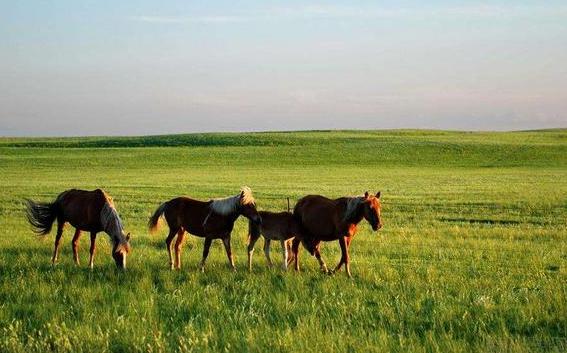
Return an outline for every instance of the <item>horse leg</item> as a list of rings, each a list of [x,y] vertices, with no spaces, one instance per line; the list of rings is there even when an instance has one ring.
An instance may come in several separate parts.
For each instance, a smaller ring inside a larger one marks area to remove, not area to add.
[[[175,266],[176,270],[181,268],[181,253],[183,244],[184,236],[185,238],[185,233],[184,229],[179,229],[177,233],[177,237],[175,245],[176,260]]]
[[[271,240],[267,238],[264,238],[264,253],[267,260],[268,266],[268,267],[272,268],[273,266],[273,264],[270,257],[270,246]]]
[[[174,238],[177,233],[177,230],[173,229],[170,228],[169,234],[168,235],[165,241],[168,253],[169,259],[170,269],[173,270],[175,269],[174,261],[172,253],[172,243]]]
[[[282,249],[283,260],[282,267],[283,271],[287,271],[288,260],[289,256],[288,249],[288,244],[286,240],[281,240],[280,242]]]
[[[202,272],[204,272],[205,262],[207,257],[209,253],[210,245],[211,247],[212,239],[210,238],[205,238],[205,241],[203,251],[203,255],[202,260],[200,266]]]
[[[293,240],[292,245],[292,252],[294,259],[294,266],[296,271],[299,271],[299,247],[301,240],[297,237],[296,236]]]
[[[236,271],[233,255],[231,250],[230,237],[226,237],[222,239],[225,249],[229,263],[229,264],[234,271]]]
[[[341,256],[341,259],[339,263],[336,267],[333,272],[335,272],[339,271],[342,266],[345,262],[343,256]],[[351,242],[352,241],[352,237],[345,237],[346,246],[347,252],[349,251]]]
[[[346,237],[341,237],[339,240],[339,244],[341,248],[341,254],[342,252],[341,261],[337,267],[337,271],[341,266],[343,262],[345,264],[346,272],[348,277],[352,277],[350,270],[350,262],[348,250]]]
[[[91,232],[90,235],[91,244],[90,245],[90,251],[89,266],[92,270],[94,266],[94,257],[96,249],[96,237],[97,233],[95,232]]]
[[[289,265],[293,262],[294,258],[292,249],[293,239],[293,238],[285,241],[287,253],[288,253],[287,262],[287,266],[285,267],[289,267]]]
[[[326,264],[322,258],[321,256],[320,249],[321,244],[320,242],[316,242],[318,243],[314,244],[314,254],[318,261],[320,266],[320,270],[325,273],[328,273],[328,269]]]
[[[55,265],[58,260],[58,256],[60,244],[60,242],[63,232],[63,230],[65,222],[61,220],[58,220],[56,238],[55,237],[54,252],[52,258],[52,264]]]
[[[259,238],[259,234],[256,236],[251,234],[249,235],[248,248],[247,246],[248,254],[248,266],[250,272],[252,269],[252,258],[255,244]]]
[[[72,239],[72,245],[74,260],[76,265],[80,265],[78,253],[79,245],[79,241],[81,234],[81,232],[78,228],[77,230],[76,228],[75,233]]]

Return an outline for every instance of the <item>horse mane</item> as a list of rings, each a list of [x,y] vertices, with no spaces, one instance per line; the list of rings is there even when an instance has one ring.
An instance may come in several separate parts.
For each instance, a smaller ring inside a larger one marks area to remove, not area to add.
[[[222,215],[228,215],[234,213],[239,205],[245,205],[254,204],[255,200],[249,187],[245,186],[241,188],[239,195],[232,196],[220,199],[216,199],[212,200],[210,207],[215,212]]]
[[[121,220],[112,202],[112,199],[107,198],[107,199],[102,208],[100,214],[101,219],[101,223],[105,232],[109,234],[114,241],[120,243],[125,243],[126,241],[123,235],[123,225]]]
[[[356,196],[354,197],[347,197],[346,200],[347,206],[346,204],[346,209],[344,213],[343,220],[345,221],[353,217],[355,214],[358,208],[363,202],[365,200],[364,196]]]
[[[98,189],[95,191],[100,191],[103,195],[103,196],[108,204],[112,207],[114,208],[114,205],[112,197],[107,193],[103,190],[102,189]]]
[[[255,200],[252,194],[252,190],[247,186],[243,186],[241,189],[241,202],[240,200],[241,205],[244,205],[255,204]]]

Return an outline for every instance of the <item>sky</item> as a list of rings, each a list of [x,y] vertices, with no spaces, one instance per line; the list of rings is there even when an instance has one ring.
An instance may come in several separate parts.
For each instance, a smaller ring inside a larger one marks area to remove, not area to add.
[[[315,1],[160,1],[0,0],[0,136],[144,135],[193,132],[334,129],[375,129],[418,128],[464,130],[514,130],[567,127],[567,1]]]

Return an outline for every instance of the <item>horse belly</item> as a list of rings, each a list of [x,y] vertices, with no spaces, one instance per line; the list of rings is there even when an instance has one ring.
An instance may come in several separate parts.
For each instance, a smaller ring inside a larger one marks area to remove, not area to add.
[[[64,207],[63,212],[63,217],[65,221],[77,229],[84,231],[101,231],[101,226],[99,217],[90,214],[90,207],[80,206],[78,207]]]
[[[198,226],[188,225],[185,227],[183,227],[184,230],[193,235],[199,237],[206,237],[203,230],[202,226]]]
[[[189,233],[195,236],[203,238],[211,238],[216,239],[223,238],[230,234],[233,228],[219,227],[213,227],[209,228],[205,231],[202,225],[188,224],[184,229]]]
[[[331,240],[337,239],[336,235],[336,230],[333,222],[325,217],[309,217],[303,221],[303,226],[307,231],[308,233],[317,239],[326,241]]]
[[[262,227],[262,234],[263,234],[265,238],[272,240],[285,240],[290,238],[294,236],[288,232],[287,227],[282,226],[280,225],[276,225],[278,226],[270,227]]]

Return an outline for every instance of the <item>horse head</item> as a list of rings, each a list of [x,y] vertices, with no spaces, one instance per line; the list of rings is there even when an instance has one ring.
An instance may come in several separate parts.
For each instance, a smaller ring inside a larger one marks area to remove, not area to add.
[[[121,239],[114,244],[112,252],[112,256],[114,259],[117,267],[121,269],[126,269],[126,260],[127,256],[131,251],[131,247],[129,242],[130,240],[130,233],[124,235],[123,233]]]
[[[363,207],[363,216],[371,226],[374,231],[376,231],[383,227],[383,224],[381,220],[381,204],[380,199],[381,193],[379,190],[375,195],[371,195],[366,191],[364,196]]]

